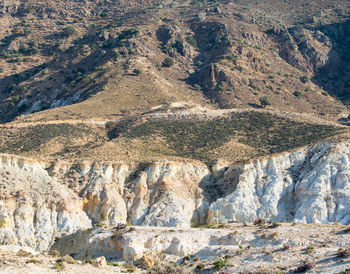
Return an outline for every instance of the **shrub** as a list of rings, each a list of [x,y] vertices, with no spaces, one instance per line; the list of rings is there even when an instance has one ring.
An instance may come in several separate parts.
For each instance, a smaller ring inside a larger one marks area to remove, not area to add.
[[[192,46],[197,48],[197,43],[196,39],[192,36],[187,36],[186,39],[187,42],[192,45]]]
[[[294,91],[293,94],[295,96],[298,98],[301,98],[301,92],[299,91]]]
[[[261,106],[265,108],[266,106],[271,105],[271,103],[268,97],[266,96],[264,96],[259,99],[260,101]]]
[[[309,76],[305,75],[301,77],[301,81],[304,83],[309,82],[307,81],[311,81],[310,80]]]
[[[134,266],[132,263],[128,263],[130,264],[125,264],[124,266],[127,272],[135,272],[136,270],[135,264]]]
[[[198,84],[194,84],[193,87],[195,90],[200,91],[201,90],[201,86]],[[349,114],[349,116],[350,116],[350,115]]]
[[[292,246],[290,244],[286,243],[283,245],[283,249],[286,250],[288,250],[292,248]]]
[[[174,65],[174,60],[172,58],[168,57],[164,59],[163,64],[164,67],[170,67]]]
[[[305,272],[315,267],[315,263],[311,262],[304,262],[300,265],[299,265],[295,271],[295,272],[300,273]]]
[[[198,271],[200,271],[204,269],[205,267],[205,265],[203,264],[198,264],[195,269]]]
[[[306,254],[309,254],[313,252],[314,251],[314,247],[312,246],[308,246],[306,250]]]
[[[69,37],[70,36],[71,36],[77,33],[77,31],[73,26],[69,26],[65,28],[64,31],[64,35]]]
[[[345,249],[343,248],[339,248],[337,252],[337,257],[343,258],[344,257],[350,257],[350,248]]]
[[[139,75],[142,73],[142,70],[137,68],[133,70],[133,73],[138,76]]]
[[[227,259],[221,259],[215,262],[214,263],[215,270],[219,270],[223,268],[223,267],[228,265],[228,263]]]
[[[34,259],[29,259],[31,260],[27,260],[26,263],[29,264],[27,263],[39,264],[39,261]]]
[[[218,88],[219,91],[224,91],[226,89],[221,85],[219,85]]]
[[[87,84],[91,82],[93,80],[91,76],[87,76],[83,78],[82,81],[83,84]]]
[[[57,269],[59,271],[63,271],[65,268],[65,266],[63,262],[56,262],[54,265],[55,269]]]

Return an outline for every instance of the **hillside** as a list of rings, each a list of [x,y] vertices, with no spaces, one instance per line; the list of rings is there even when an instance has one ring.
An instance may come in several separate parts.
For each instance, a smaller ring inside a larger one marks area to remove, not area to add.
[[[349,273],[350,175],[350,0],[300,0],[139,0],[2,0],[0,4],[0,273],[95,273],[244,273]]]
[[[350,76],[349,71],[349,1],[295,1],[291,2],[279,1],[170,1],[164,2],[148,1],[127,3],[122,1],[86,2],[81,10],[79,2],[69,1],[47,2],[33,1],[22,3],[9,0],[1,4],[0,51],[0,91],[1,121],[6,122],[25,114],[36,114],[19,118],[33,121],[100,118],[104,119],[139,114],[160,104],[184,101],[213,108],[260,108],[260,98],[266,96],[271,104],[268,108],[284,111],[311,113],[335,120],[348,116],[347,106]]]

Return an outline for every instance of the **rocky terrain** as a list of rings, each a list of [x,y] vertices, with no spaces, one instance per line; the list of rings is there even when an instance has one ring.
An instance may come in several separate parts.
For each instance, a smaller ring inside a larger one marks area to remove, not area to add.
[[[348,273],[350,265],[349,254],[349,228],[338,224],[328,225],[311,225],[271,223],[259,223],[255,225],[239,224],[218,227],[186,228],[132,227],[134,226],[97,227],[93,229],[83,230],[58,240],[52,247],[50,251],[51,256],[39,253],[29,248],[23,248],[16,246],[0,246],[0,257],[1,273],[23,273],[23,271],[33,273],[57,273],[57,271],[65,273],[92,273],[97,271],[101,273],[125,273],[129,272],[142,273],[273,273],[299,273],[308,271],[312,273]]]
[[[345,225],[350,223],[349,200],[350,195],[348,178],[349,168],[349,143],[329,141],[272,157],[232,164],[218,163],[210,168],[202,163],[165,161],[148,163],[87,161],[83,162],[43,162],[5,154],[1,155],[1,181],[2,185],[1,226],[2,235],[1,242],[5,244],[23,244],[42,251],[48,249],[56,237],[101,224],[129,223],[133,225],[187,227],[209,224],[225,224],[231,222],[253,222],[259,218],[273,221],[324,224],[331,222],[339,222]]]
[[[350,89],[350,2],[337,0],[259,1],[198,0],[160,1],[77,1],[5,0],[0,6],[0,273],[47,273],[56,272],[77,273],[110,272],[167,273],[349,273],[350,177],[349,99]]]

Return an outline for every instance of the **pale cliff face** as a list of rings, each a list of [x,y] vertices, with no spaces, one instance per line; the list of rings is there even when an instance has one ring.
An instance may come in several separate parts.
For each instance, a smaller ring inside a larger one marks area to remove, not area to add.
[[[336,144],[324,143],[308,149],[303,149],[289,153],[285,153],[276,157],[264,160],[257,160],[239,167],[240,171],[238,182],[235,191],[211,204],[209,211],[209,217],[208,221],[212,223],[236,221],[243,222],[251,222],[258,218],[270,219],[280,221],[307,223],[317,223],[340,222],[344,224],[350,224],[350,189],[349,176],[350,172],[349,159],[349,154],[350,143]],[[224,176],[229,176],[231,171],[237,170],[237,166],[233,164]]]
[[[56,162],[50,164],[14,156],[0,155],[0,173],[1,193],[0,216],[0,243],[28,245],[39,250],[47,250],[56,237],[72,233],[98,223],[113,224],[129,222],[133,224],[147,226],[172,226],[185,227],[206,223],[218,223],[234,221],[251,222],[258,218],[289,222],[316,223],[339,222],[350,224],[350,184],[349,180],[350,168],[349,161],[350,143],[322,143],[309,148],[305,148],[266,159],[255,160],[251,162],[230,164],[221,163],[212,167],[211,172],[205,165],[198,163],[172,162],[166,161],[151,163],[119,162]]]
[[[17,244],[30,246],[40,250],[44,250],[48,249],[55,237],[72,233],[80,229],[91,227],[91,222],[83,210],[83,203],[71,190],[64,187],[55,180],[49,176],[45,169],[44,163],[39,162],[7,155],[1,155],[0,160],[0,178],[1,188],[0,215],[0,242],[3,244]]]

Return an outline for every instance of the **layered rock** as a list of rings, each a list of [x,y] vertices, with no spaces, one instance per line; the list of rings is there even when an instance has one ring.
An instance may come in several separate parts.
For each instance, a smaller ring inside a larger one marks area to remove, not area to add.
[[[145,164],[113,162],[94,162],[72,163],[59,162],[51,164],[9,155],[0,155],[0,180],[2,188],[0,210],[0,243],[26,245],[41,250],[46,250],[52,243],[54,239],[100,223],[113,224],[129,222],[136,225],[155,226],[176,226],[187,227],[201,223],[205,223],[209,204],[203,198],[202,191],[198,186],[201,182],[209,184],[210,179],[205,179],[209,172],[205,165],[190,163],[162,162]]]
[[[56,163],[48,169],[50,175],[58,181],[74,191],[80,197],[84,199],[84,209],[94,223],[105,221],[112,224],[129,222],[138,225],[165,226],[188,226],[192,224],[204,223],[208,206],[203,199],[202,191],[199,187],[200,182],[210,184],[209,171],[205,165],[193,163],[171,162],[145,163],[99,162],[76,164],[68,164]]]
[[[224,176],[238,177],[235,188],[233,192],[211,204],[208,219],[208,223],[223,222],[251,222],[258,218],[262,218],[280,221],[307,223],[317,223],[340,222],[344,224],[350,224],[350,189],[349,176],[350,172],[349,159],[350,153],[348,144],[340,144],[325,143],[308,148],[287,153],[268,159],[257,160],[244,164],[232,164]]]
[[[1,155],[0,160],[0,179],[1,189],[0,212],[0,244],[18,244],[32,247],[41,250],[46,250],[51,244],[54,238],[75,232],[79,229],[87,228],[91,226],[91,222],[83,210],[83,203],[71,190],[64,187],[51,178],[46,171],[44,163],[28,159],[5,155]]]
[[[1,199],[0,208],[0,243],[25,245],[40,250],[47,250],[55,238],[97,225],[114,225],[127,222],[135,225],[150,226],[188,227],[206,223],[251,222],[258,218],[287,222],[312,223],[340,222],[344,224],[350,224],[350,184],[349,180],[350,168],[349,162],[350,144],[326,142],[268,158],[234,164],[220,163],[209,168],[199,162],[174,162],[166,161],[150,163],[120,162],[61,162],[47,163],[15,156],[1,155],[0,164]]]

